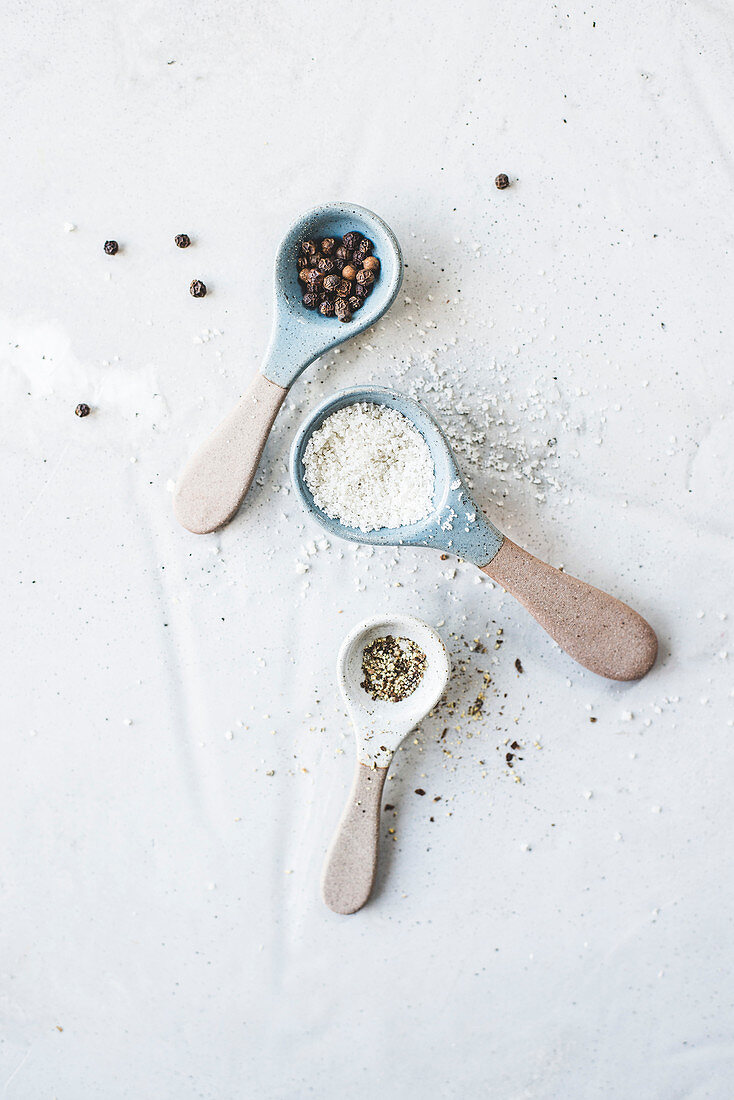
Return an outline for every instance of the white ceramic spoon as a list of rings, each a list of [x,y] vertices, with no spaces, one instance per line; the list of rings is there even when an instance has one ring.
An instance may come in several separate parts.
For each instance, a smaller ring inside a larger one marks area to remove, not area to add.
[[[337,661],[338,680],[355,730],[357,749],[357,762],[352,788],[340,822],[327,854],[322,877],[322,893],[326,905],[336,913],[351,914],[360,909],[370,896],[377,868],[381,796],[392,757],[407,734],[433,709],[446,687],[450,674],[450,662],[443,642],[435,630],[417,618],[396,616],[369,618],[353,629],[342,644]],[[427,657],[426,669],[418,686],[412,694],[400,702],[375,700],[361,687],[363,651],[373,640],[387,635],[409,638],[421,648]]]

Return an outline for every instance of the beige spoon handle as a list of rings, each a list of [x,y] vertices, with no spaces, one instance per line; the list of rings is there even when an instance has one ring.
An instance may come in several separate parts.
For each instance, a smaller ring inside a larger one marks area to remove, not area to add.
[[[174,496],[174,511],[179,522],[191,532],[199,534],[211,532],[229,522],[237,511],[250,487],[275,418],[285,398],[287,390],[258,373],[240,401],[191,458],[181,474]]]
[[[377,868],[381,798],[388,767],[373,768],[358,762],[350,795],[335,835],[327,854],[322,877],[322,896],[327,906],[335,912],[342,914],[353,914],[366,903],[371,892]]]
[[[506,538],[500,550],[483,571],[515,597],[566,652],[587,669],[607,678],[624,681],[639,679],[650,670],[657,656],[657,638],[651,627],[639,614],[617,599],[541,561]]]

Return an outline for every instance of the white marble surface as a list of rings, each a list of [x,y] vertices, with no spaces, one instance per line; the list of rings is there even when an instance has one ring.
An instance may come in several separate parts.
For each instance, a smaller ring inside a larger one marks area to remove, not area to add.
[[[734,1077],[732,942],[732,479],[732,6],[715,3],[585,5],[343,3],[83,4],[45,1],[3,9],[0,354],[3,384],[3,705],[0,1094],[10,1100],[313,1098],[726,1098]],[[372,379],[420,394],[456,437],[480,501],[516,541],[632,603],[660,632],[661,659],[644,683],[620,687],[583,672],[551,644],[522,610],[466,567],[421,551],[365,553],[345,544],[305,551],[317,534],[287,491],[286,454],[296,423],[330,390]],[[195,538],[174,524],[168,482],[256,369],[269,332],[271,262],[280,233],[303,208],[333,197],[371,206],[392,224],[407,254],[404,293],[378,329],[308,370],[276,428],[248,506],[221,535]],[[319,901],[319,868],[351,777],[352,742],[333,676],[338,642],[359,618],[386,610],[417,613],[436,625],[468,670],[450,688],[456,712],[427,721],[395,762],[375,900],[356,917],[336,918]],[[493,678],[480,719],[465,714],[482,685],[481,669]],[[514,771],[505,767],[506,738],[524,746]],[[212,290],[201,302],[187,294],[193,276]],[[188,252],[172,246],[178,231],[195,239]],[[503,170],[515,181],[501,194],[492,181]],[[101,251],[110,236],[123,246],[114,259]],[[79,400],[95,406],[85,421],[73,416]]]

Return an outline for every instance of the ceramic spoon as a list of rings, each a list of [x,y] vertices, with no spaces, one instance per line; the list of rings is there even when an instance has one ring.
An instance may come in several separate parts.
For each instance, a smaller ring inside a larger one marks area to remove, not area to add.
[[[318,357],[374,324],[392,304],[402,283],[403,265],[401,250],[395,235],[383,220],[365,208],[345,203],[332,203],[311,210],[293,224],[279,246],[275,264],[275,307],[271,338],[262,367],[232,412],[224,419],[186,465],[175,490],[174,509],[178,521],[192,533],[209,533],[229,522],[239,508],[253,480],[271,427],[293,381]],[[302,305],[303,290],[295,267],[301,240],[342,235],[354,229],[370,239],[382,267],[372,293],[348,324],[306,309]]]
[[[371,618],[359,624],[344,640],[337,661],[338,680],[355,730],[357,749],[357,762],[352,788],[340,822],[326,857],[322,879],[322,895],[328,907],[340,914],[354,913],[363,906],[370,896],[377,868],[381,796],[392,757],[405,737],[434,707],[443,693],[450,675],[450,661],[441,637],[427,624],[410,616],[394,616],[387,618]],[[426,670],[415,691],[401,702],[374,700],[362,687],[362,652],[373,640],[388,635],[412,639],[427,656]]]
[[[323,402],[300,427],[291,450],[291,476],[305,509],[332,535],[363,543],[423,546],[449,552],[471,562],[518,599],[548,633],[573,658],[588,669],[607,678],[624,681],[637,679],[648,673],[657,655],[657,639],[651,627],[640,615],[615,598],[535,558],[506,537],[482,514],[469,493],[444,434],[422,405],[403,395],[377,386],[345,390]],[[342,525],[318,508],[304,480],[303,454],[311,434],[336,410],[360,401],[385,404],[406,416],[424,436],[433,457],[435,474],[434,510],[419,523],[396,528],[365,532]]]

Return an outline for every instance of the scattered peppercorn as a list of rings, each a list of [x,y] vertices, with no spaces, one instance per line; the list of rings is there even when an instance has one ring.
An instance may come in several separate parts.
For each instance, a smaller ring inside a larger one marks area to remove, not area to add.
[[[328,237],[320,240],[308,239],[300,242],[296,264],[299,280],[306,285],[302,300],[304,307],[310,310],[317,309],[322,316],[329,317],[337,316],[344,323],[351,321],[354,313],[360,309],[373,287],[380,270],[380,260],[372,255],[373,243],[355,231],[345,233],[344,238]],[[323,303],[327,303],[326,308],[321,308]]]
[[[179,234],[175,236],[174,240],[177,247],[183,249],[189,247],[191,243],[190,237],[186,234]]]
[[[75,410],[75,414],[79,417],[85,417],[89,415],[91,411],[91,409],[89,405],[85,403],[81,403],[76,406]]]
[[[514,663],[516,669],[518,673],[522,674],[524,671],[520,658],[516,658]]]
[[[190,285],[190,292],[193,297],[198,298],[203,298],[207,293],[207,287],[202,281],[197,279],[192,281]]]
[[[510,182],[509,178],[505,173],[500,173],[495,180],[495,184],[497,188],[501,190],[510,187]]]
[[[119,249],[119,245],[117,241],[113,240],[107,240],[104,245],[104,252],[109,255],[115,255]]]
[[[421,788],[417,788],[414,793],[420,796],[424,796],[426,794],[425,790]]]

